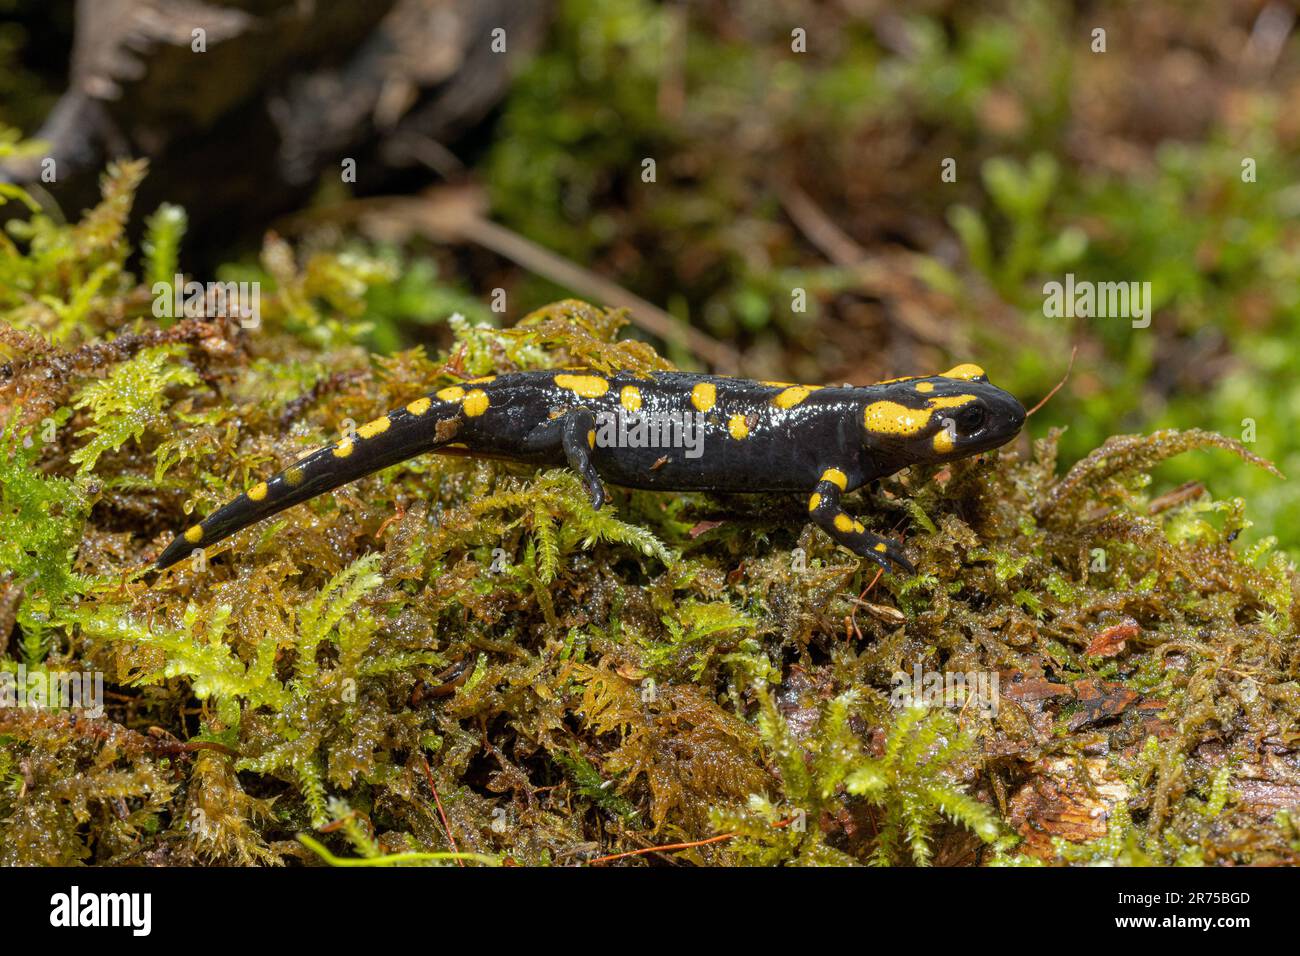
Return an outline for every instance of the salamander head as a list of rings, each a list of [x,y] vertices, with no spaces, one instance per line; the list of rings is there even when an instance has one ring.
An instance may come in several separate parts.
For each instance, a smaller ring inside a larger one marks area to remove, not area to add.
[[[937,376],[896,380],[871,387],[872,395],[862,415],[868,448],[902,464],[958,459],[998,447],[1015,438],[1025,421],[1026,410],[1013,395],[991,384],[981,368],[966,363]]]

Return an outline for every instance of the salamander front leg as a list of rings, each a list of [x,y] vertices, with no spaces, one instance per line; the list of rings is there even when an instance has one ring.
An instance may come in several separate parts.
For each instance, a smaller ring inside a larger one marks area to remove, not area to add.
[[[595,448],[596,423],[594,414],[587,408],[578,408],[567,412],[562,418],[562,445],[569,467],[577,473],[589,496],[593,508],[599,510],[606,500],[605,490],[592,461],[591,452]]]
[[[563,451],[568,465],[579,477],[595,509],[602,507],[606,499],[606,493],[591,458],[591,452],[594,447],[596,422],[594,414],[587,408],[577,408],[568,411],[558,418],[546,422],[536,427],[523,441],[522,448],[525,452],[547,451],[559,446]]]
[[[889,562],[893,562],[910,573],[915,574],[915,568],[895,542],[868,531],[861,522],[853,518],[841,508],[841,496],[846,483],[843,473],[835,469],[829,469],[823,475],[809,499],[809,513],[814,522],[834,540],[861,556],[871,560],[887,571],[892,571]]]

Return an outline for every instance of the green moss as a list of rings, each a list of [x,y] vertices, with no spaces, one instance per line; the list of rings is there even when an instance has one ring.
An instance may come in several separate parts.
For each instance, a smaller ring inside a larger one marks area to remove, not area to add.
[[[970,829],[981,840],[990,844],[1000,837],[1000,825],[989,807],[963,792],[953,765],[968,758],[974,741],[949,713],[930,711],[923,703],[909,702],[891,719],[875,756],[868,754],[851,722],[854,715],[869,716],[857,691],[847,691],[821,707],[813,730],[802,743],[781,716],[769,694],[760,696],[759,729],[771,759],[779,771],[786,803],[778,805],[760,794],[752,795],[746,813],[720,813],[718,822],[739,835],[733,852],[740,858],[759,865],[786,863],[837,865],[854,863],[867,842],[847,834],[843,817],[863,808],[872,818],[873,834],[868,862],[877,865],[930,863],[936,827],[943,818]]]
[[[101,455],[108,451],[118,451],[129,439],[139,442],[148,429],[170,424],[162,413],[168,388],[197,385],[199,379],[194,370],[176,360],[185,350],[179,346],[160,346],[143,350],[131,360],[116,365],[106,378],[89,382],[79,390],[72,400],[72,408],[87,410],[91,423],[76,436],[87,440],[70,455],[70,461],[78,466],[78,475],[92,473]]]
[[[0,435],[0,567],[7,589],[19,589],[9,626],[19,625],[22,655],[30,665],[44,658],[51,632],[59,626],[58,616],[90,586],[90,578],[73,567],[90,504],[91,486],[87,481],[45,473],[37,464],[45,451],[42,436],[52,437],[54,428],[68,417],[65,409],[39,431],[29,428],[20,429],[15,416],[10,415]]]
[[[384,262],[267,242],[261,327],[187,318],[160,329],[119,230],[136,174],[122,166],[105,180],[105,201],[75,225],[34,220],[0,265],[38,294],[1,299],[9,363],[0,372],[0,611],[18,639],[3,650],[0,667],[101,670],[113,693],[97,721],[29,708],[0,708],[0,774],[22,781],[0,789],[0,843],[8,862],[319,863],[372,866],[463,861],[543,864],[636,851],[624,861],[653,862],[652,845],[687,843],[679,857],[696,863],[1271,862],[1295,852],[1291,818],[1252,805],[1257,741],[1300,735],[1295,569],[1268,539],[1243,546],[1249,502],[1194,496],[1152,507],[1158,487],[1146,475],[1168,457],[1209,448],[1270,468],[1238,443],[1202,430],[1115,437],[1060,475],[1053,430],[1026,457],[1015,451],[896,475],[850,501],[875,530],[903,529],[921,575],[879,574],[808,526],[803,503],[770,496],[661,495],[613,489],[613,506],[595,513],[571,474],[455,457],[417,458],[287,512],[162,575],[148,566],[174,531],[341,430],[462,375],[573,365],[646,370],[669,367],[647,344],[619,339],[620,315],[562,301],[507,329],[455,318],[445,348],[372,356],[363,348],[372,294],[396,281]],[[1052,822],[1030,799],[1037,784],[1101,749],[1080,798],[1099,801],[1105,832],[1037,839]],[[1004,692],[997,712],[983,712],[969,694],[923,707],[895,694],[898,674],[998,674]],[[176,215],[155,224],[151,269],[172,268]],[[1124,647],[1088,650],[1099,632],[1124,623]]]

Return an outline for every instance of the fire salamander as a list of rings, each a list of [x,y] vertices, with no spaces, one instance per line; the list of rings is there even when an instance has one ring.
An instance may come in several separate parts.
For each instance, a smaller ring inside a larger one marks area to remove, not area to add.
[[[964,363],[941,375],[896,379],[865,387],[800,385],[675,372],[599,374],[590,370],[531,371],[478,378],[435,391],[368,423],[254,486],[178,536],[156,560],[160,569],[269,516],[373,472],[429,451],[505,459],[539,465],[567,464],[580,478],[596,509],[606,501],[602,480],[616,485],[664,491],[795,492],[806,494],[809,517],[834,540],[888,570],[891,563],[915,571],[898,544],[871,532],[840,506],[843,494],[913,464],[953,460],[1002,446],[1019,432],[1027,413],[1014,396],[990,384],[982,368]]]

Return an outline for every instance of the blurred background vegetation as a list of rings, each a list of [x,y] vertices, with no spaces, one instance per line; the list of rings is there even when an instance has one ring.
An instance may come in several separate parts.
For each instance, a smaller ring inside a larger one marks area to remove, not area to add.
[[[1300,92],[1291,6],[1259,0],[1078,4],[1038,0],[999,3],[766,0],[559,0],[550,6],[542,40],[517,62],[505,94],[481,120],[438,147],[444,160],[398,180],[409,195],[448,179],[484,189],[491,219],[742,351],[745,372],[759,377],[862,383],[974,361],[1029,404],[1047,394],[1079,350],[1069,382],[1031,422],[1032,435],[1062,424],[1067,465],[1113,434],[1168,426],[1209,428],[1237,438],[1254,422],[1254,449],[1291,475],[1300,473],[1295,339],[1300,330],[1300,115],[1287,107]],[[348,331],[377,352],[450,341],[449,313],[504,324],[574,291],[474,244],[410,235],[381,240],[325,227],[306,242],[345,249],[356,268],[346,279],[367,285],[367,310]],[[0,116],[13,144],[36,133],[66,86],[74,25],[72,4],[0,0]],[[1266,473],[1203,454],[1168,463],[1158,481],[1205,481],[1219,497],[1243,495],[1258,526],[1300,555],[1300,497]],[[1088,281],[1150,281],[1156,310],[1150,328],[1134,329],[1126,320],[1045,318],[1042,285],[1068,272]],[[177,232],[179,268],[199,276],[276,277],[257,254],[270,220],[211,255]],[[326,211],[354,196],[395,191],[340,184],[336,165],[320,174],[311,208]],[[508,292],[503,315],[487,307],[496,288]],[[791,308],[794,289],[807,290],[807,311]],[[946,158],[956,160],[956,182],[940,180]],[[699,367],[693,355],[669,348],[678,364]],[[795,27],[806,36],[806,53],[791,49]],[[641,179],[646,158],[656,160],[655,182]],[[1255,161],[1255,182],[1242,181],[1246,158]],[[1093,52],[1097,28],[1105,30],[1105,52]]]

